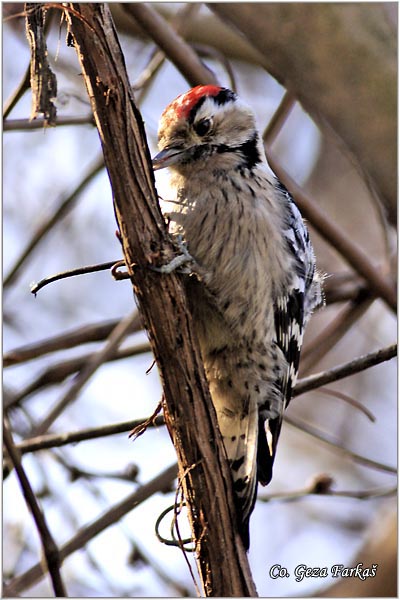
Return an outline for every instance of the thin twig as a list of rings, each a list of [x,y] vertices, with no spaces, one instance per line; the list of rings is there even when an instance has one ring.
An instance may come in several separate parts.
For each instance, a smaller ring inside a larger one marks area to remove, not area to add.
[[[146,419],[138,419],[129,421],[119,422],[111,425],[107,425],[83,429],[75,432],[69,432],[58,434],[49,434],[27,439],[16,445],[17,449],[23,454],[62,446],[75,443],[109,436],[123,433],[127,433],[146,422]],[[151,422],[147,423],[147,427],[156,427],[165,425],[164,416],[156,416]]]
[[[6,119],[12,110],[18,102],[22,97],[26,91],[30,89],[30,66],[29,64],[21,81],[12,95],[6,102],[3,111],[3,131],[4,131],[8,122]]]
[[[57,597],[66,597],[66,593],[60,571],[61,562],[60,553],[50,532],[44,514],[40,508],[25,471],[22,465],[20,455],[14,444],[11,432],[8,428],[6,422],[4,422],[3,433],[3,440],[10,458],[14,466],[21,489],[25,500],[34,520],[40,539],[48,572],[51,579],[54,592]]]
[[[68,349],[88,343],[102,341],[108,337],[112,331],[122,319],[118,318],[76,328],[60,335],[49,338],[11,350],[3,355],[3,367],[14,366],[27,361],[35,359],[52,352]],[[133,323],[129,333],[135,333],[141,330],[141,320],[138,312],[137,318]]]
[[[53,457],[59,465],[60,464],[68,473],[69,479],[72,483],[79,479],[89,480],[108,479],[113,479],[125,481],[132,483],[138,483],[138,477],[140,470],[137,464],[131,463],[127,464],[123,471],[92,471],[76,465],[66,458],[65,454],[55,450]]]
[[[365,284],[364,280],[356,276],[355,272],[347,272],[331,274],[324,281],[324,292],[326,305],[349,300],[356,300],[362,291],[368,289]]]
[[[266,146],[271,146],[281,131],[296,102],[295,96],[290,91],[285,91],[278,107],[269,122],[263,133],[263,141]]]
[[[156,46],[156,50],[145,68],[134,83],[132,87],[135,91],[140,89],[140,93],[138,96],[138,103],[142,104],[150,85],[166,58],[165,53]],[[192,21],[195,17],[200,8],[200,4],[192,3],[189,2],[185,4],[183,8],[178,11],[170,23],[175,32],[184,38],[189,28]]]
[[[345,456],[349,457],[356,462],[370,468],[387,472],[391,474],[397,474],[397,469],[374,460],[370,459],[344,448],[339,442],[331,438],[329,438],[325,432],[323,433],[317,428],[308,424],[301,420],[289,416],[285,412],[284,419],[285,422],[330,446],[332,446],[342,454]]]
[[[92,273],[101,271],[106,270],[110,270],[120,260],[115,260],[104,263],[82,267],[77,268],[62,272],[56,274],[45,278],[41,280],[37,283],[32,284],[30,289],[31,293],[35,295],[44,287],[49,284],[63,279],[80,275]]]
[[[311,375],[300,380],[296,385],[292,396],[296,396],[332,382],[349,376],[394,358],[397,354],[397,343],[355,359],[326,371]]]
[[[325,395],[340,399],[352,406],[364,414],[371,422],[375,422],[376,420],[375,416],[360,402],[346,394],[342,392],[322,386],[315,390],[313,390]]]
[[[93,115],[89,115],[80,117],[74,116],[58,116],[52,125],[48,124],[45,119],[37,119],[33,121],[26,119],[8,119],[3,122],[3,131],[27,131],[57,127],[64,126],[90,125],[95,126]]]
[[[104,348],[93,355],[76,377],[68,391],[51,410],[32,434],[36,436],[45,433],[47,430],[70,403],[75,400],[80,391],[100,365],[104,363],[107,358],[114,353],[129,331],[137,317],[136,309],[134,312],[123,319],[112,332]]]
[[[284,169],[271,150],[267,150],[268,158],[273,170],[292,194],[296,201],[303,216],[307,219],[326,241],[330,243],[345,259],[368,283],[371,290],[384,300],[395,313],[397,308],[397,297],[395,285],[390,277],[384,275],[381,269],[372,263],[367,255],[319,206],[290,176]]]
[[[302,374],[304,375],[312,368],[314,371],[317,363],[321,361],[348,332],[350,332],[352,326],[363,316],[373,303],[375,299],[366,288],[360,290],[357,298],[353,301],[349,302],[347,306],[313,339],[312,344],[305,348],[302,353],[301,364]]]
[[[237,86],[235,74],[231,62],[227,56],[216,48],[209,45],[198,43],[192,43],[191,46],[196,52],[199,56],[204,57],[210,58],[221,63],[221,65],[225,71],[227,76],[229,80],[229,88],[235,92],[237,92]]]
[[[87,353],[78,357],[59,362],[49,366],[32,381],[21,390],[13,394],[9,393],[7,400],[4,404],[4,408],[8,410],[18,405],[22,400],[46,387],[60,383],[73,374],[82,370],[89,363],[96,360],[98,352]],[[151,348],[148,341],[140,344],[136,344],[125,348],[116,350],[115,352],[111,353],[104,359],[104,363],[139,355],[144,353],[151,352]]]
[[[80,529],[76,535],[60,548],[59,553],[62,561],[68,556],[83,547],[96,536],[110,526],[117,522],[124,516],[157,492],[163,492],[170,487],[172,483],[177,476],[177,463],[169,467],[149,482],[141,486],[119,503],[115,505],[104,513],[97,519]],[[24,590],[30,587],[43,577],[43,568],[41,563],[38,563],[21,575],[13,579],[3,590],[4,595],[10,597],[15,597]]]
[[[129,437],[134,441],[139,437],[144,434],[148,427],[153,427],[158,415],[162,408],[162,401],[161,399],[152,414],[147,419],[143,421],[138,425],[132,428],[130,432]]]
[[[290,502],[300,500],[307,497],[316,496],[326,496],[340,498],[353,498],[359,500],[365,500],[386,497],[396,495],[397,491],[397,487],[390,487],[388,488],[377,488],[370,490],[353,491],[351,490],[331,490],[323,491],[322,493],[312,489],[306,488],[305,489],[286,493],[284,492],[265,495],[259,495],[258,499],[263,502],[277,501]]]
[[[101,155],[90,168],[86,175],[73,191],[67,198],[63,199],[55,209],[52,215],[39,226],[16,261],[3,281],[3,289],[7,289],[20,273],[22,267],[27,260],[31,258],[33,251],[44,237],[53,227],[53,226],[71,210],[81,194],[92,180],[104,167],[104,161]]]

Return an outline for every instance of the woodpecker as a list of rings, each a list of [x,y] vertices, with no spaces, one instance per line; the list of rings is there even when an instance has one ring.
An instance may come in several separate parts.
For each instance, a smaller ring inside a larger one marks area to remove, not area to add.
[[[163,211],[172,233],[193,260],[192,269],[199,276],[187,278],[187,291],[211,394],[231,471],[240,532],[245,548],[249,548],[249,519],[255,503],[258,482],[266,486],[270,481],[284,411],[290,401],[297,376],[304,329],[312,312],[322,301],[321,277],[316,270],[314,254],[307,229],[291,195],[273,173],[267,162],[253,112],[232,90],[214,85],[196,86],[171,102],[162,114],[158,132],[159,152],[153,159],[154,170],[169,167],[174,197]]]

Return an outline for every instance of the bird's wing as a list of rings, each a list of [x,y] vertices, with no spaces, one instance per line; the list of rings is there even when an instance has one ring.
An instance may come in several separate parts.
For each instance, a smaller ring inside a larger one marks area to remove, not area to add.
[[[275,418],[266,420],[265,423],[260,423],[258,454],[258,477],[261,483],[265,485],[269,482],[272,476],[272,467],[279,437],[284,409],[288,406],[297,379],[304,329],[312,309],[316,303],[313,297],[316,293],[314,277],[315,273],[315,260],[307,229],[304,224],[301,216],[288,191],[279,183],[277,188],[287,206],[286,228],[284,234],[288,249],[293,261],[293,274],[285,289],[278,293],[274,303],[274,314],[275,342],[285,358],[285,367],[277,376],[276,386],[282,395],[281,414]]]

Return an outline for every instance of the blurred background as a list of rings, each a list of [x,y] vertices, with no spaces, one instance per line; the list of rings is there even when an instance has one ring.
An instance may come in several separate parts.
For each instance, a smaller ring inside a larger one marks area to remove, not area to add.
[[[41,426],[53,409],[66,396],[92,354],[106,346],[108,336],[120,320],[136,309],[129,281],[115,281],[107,270],[53,282],[33,297],[29,285],[57,272],[121,259],[108,175],[102,165],[100,143],[74,48],[66,45],[66,29],[61,10],[54,8],[47,12],[48,59],[57,80],[57,127],[44,127],[41,117],[30,122],[31,96],[26,76],[30,58],[22,3],[3,3],[3,279],[4,415],[16,443],[24,453],[23,465],[58,547],[66,548],[62,574],[70,597],[162,597],[195,596],[195,587],[181,550],[159,542],[153,529],[160,513],[174,502],[176,481],[169,467],[177,461],[167,430],[160,424],[132,442],[127,422],[145,420],[155,409],[163,392],[146,338],[135,317],[117,353],[100,365],[44,432]],[[160,14],[190,44],[223,85],[232,88],[255,110],[268,152],[324,213],[365,255],[378,273],[396,278],[396,197],[392,195],[385,169],[397,180],[391,133],[396,137],[396,66],[397,4],[242,4],[162,3],[145,5]],[[392,360],[293,399],[282,432],[273,481],[266,489],[261,488],[251,523],[250,567],[260,596],[286,597],[318,595],[396,596],[396,524],[395,471],[397,454],[396,361]],[[327,306],[313,316],[306,335],[300,377],[322,371],[392,344],[396,338],[396,316],[392,306],[349,263],[342,251],[308,220],[319,269],[326,274]],[[166,105],[190,86],[171,59],[158,49],[156,37],[145,32],[127,5],[111,4],[129,76],[145,123],[151,154],[156,152],[158,118]],[[48,578],[40,576],[40,542],[15,475],[5,454],[3,500],[3,576],[6,596],[47,597],[53,594]],[[295,582],[294,567],[301,564],[313,567],[354,566],[361,561],[366,568],[378,563],[378,577],[364,581],[307,578]],[[89,524],[98,523],[120,503],[162,474],[144,500],[117,511],[113,524],[82,535]],[[157,191],[168,199],[168,173],[156,173]],[[268,571],[276,564],[286,567],[292,577],[272,579]],[[91,429],[78,440],[61,445],[61,435]],[[356,68],[353,79],[343,80],[345,60]],[[40,435],[47,447],[29,448],[29,440]],[[372,97],[378,108],[361,121]],[[162,535],[169,536],[169,515],[162,524]],[[303,38],[291,34],[308,22]],[[386,98],[375,97],[375,79]],[[115,425],[110,436],[103,428]],[[311,78],[320,68],[324,76]],[[375,143],[376,162],[370,158]],[[182,514],[180,529],[187,530]]]

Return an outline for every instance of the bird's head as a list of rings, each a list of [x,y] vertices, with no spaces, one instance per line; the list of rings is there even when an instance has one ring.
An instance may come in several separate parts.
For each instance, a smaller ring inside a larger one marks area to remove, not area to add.
[[[235,93],[228,89],[213,85],[206,85],[196,87],[179,96],[167,106],[161,117],[158,135],[160,152],[153,159],[154,170],[169,167],[182,174],[195,167],[202,168],[211,164],[214,169],[252,168],[261,161],[261,149],[255,122],[254,112],[240,100]]]

